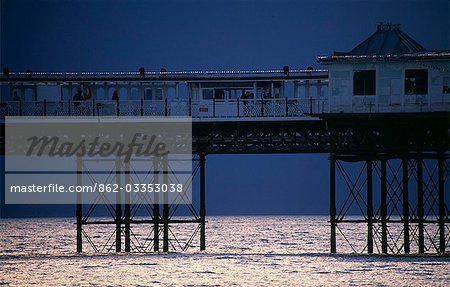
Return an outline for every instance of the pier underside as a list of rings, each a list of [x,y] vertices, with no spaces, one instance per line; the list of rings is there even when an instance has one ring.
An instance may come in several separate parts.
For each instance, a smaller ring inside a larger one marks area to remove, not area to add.
[[[413,152],[400,154],[379,153],[373,154],[331,154],[330,159],[330,251],[334,253],[350,248],[352,252],[359,253],[405,254],[414,253],[418,254],[431,253],[445,254],[450,249],[449,186],[450,163],[448,153],[429,153]]]
[[[110,204],[99,199],[97,203],[89,206],[80,204],[76,206],[77,251],[122,252],[185,251],[192,247],[206,250],[206,157],[211,154],[273,154],[318,153],[330,154],[330,253],[342,252],[399,254],[416,253],[431,253],[444,254],[450,250],[450,201],[449,178],[450,171],[449,150],[449,112],[426,112],[420,113],[376,114],[323,114],[300,119],[228,120],[194,120],[192,128],[193,166],[193,193],[199,194],[193,204],[157,204],[147,198],[125,204]],[[135,174],[118,162],[119,174],[111,175],[111,182],[133,182]],[[103,234],[94,238],[89,231],[93,228]],[[106,210],[107,217],[97,217],[98,209]],[[81,160],[78,171],[89,172]],[[149,173],[156,168],[153,163],[149,163]]]
[[[199,203],[184,206],[189,210],[190,217],[175,217],[181,205],[155,205],[143,203],[111,207],[111,221],[93,221],[89,219],[95,204],[86,210],[80,204],[77,208],[78,252],[83,251],[82,242],[86,239],[95,251],[131,251],[138,252],[186,250],[193,246],[202,250],[206,249],[205,161],[207,154],[258,154],[281,153],[330,153],[330,252],[380,253],[387,254],[430,253],[445,254],[450,249],[449,186],[450,163],[448,152],[448,113],[428,113],[424,114],[372,115],[349,115],[331,114],[309,120],[289,121],[245,121],[239,122],[219,121],[193,122],[194,176],[198,178]],[[106,244],[96,246],[85,230],[94,223],[113,227],[111,236]],[[138,209],[144,209],[147,215],[142,218],[134,216]],[[136,234],[134,230],[145,230],[149,235]],[[182,241],[175,231],[181,231]]]

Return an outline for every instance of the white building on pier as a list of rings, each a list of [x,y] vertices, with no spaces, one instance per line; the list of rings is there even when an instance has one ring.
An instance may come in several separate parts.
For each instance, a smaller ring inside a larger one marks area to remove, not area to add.
[[[319,62],[329,68],[329,91],[328,96],[330,113],[343,112],[349,113],[368,112],[410,112],[433,111],[448,111],[450,107],[449,70],[450,51],[431,51],[426,49],[402,31],[399,24],[384,24],[380,23],[377,28],[376,32],[347,53],[336,52],[331,56],[319,57]]]

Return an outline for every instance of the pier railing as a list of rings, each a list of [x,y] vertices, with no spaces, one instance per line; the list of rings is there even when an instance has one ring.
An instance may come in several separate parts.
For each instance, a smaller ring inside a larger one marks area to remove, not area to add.
[[[324,113],[328,111],[328,105],[326,100],[309,99],[277,98],[278,99],[250,99],[195,101],[187,99],[165,100],[126,100],[122,101],[106,100],[99,101],[93,100],[75,101],[71,100],[65,101],[8,101],[0,103],[0,117],[11,116],[189,116],[197,118],[225,118],[248,117],[298,117]]]
[[[325,113],[388,113],[450,111],[450,102],[441,101],[436,103],[420,102],[414,102],[402,105],[398,104],[384,105],[382,106],[370,101],[345,105],[335,105],[330,109],[327,99],[272,98],[266,99],[202,100],[198,101],[187,99],[151,100],[128,100],[116,101],[112,100],[54,101],[43,100],[39,101],[6,101],[0,103],[0,117],[11,116],[190,116],[194,118],[222,118],[299,117],[319,115]]]

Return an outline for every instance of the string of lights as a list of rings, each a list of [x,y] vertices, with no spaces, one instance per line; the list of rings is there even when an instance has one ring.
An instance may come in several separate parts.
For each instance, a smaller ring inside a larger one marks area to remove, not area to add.
[[[412,59],[421,58],[425,59],[428,58],[433,59],[435,58],[446,59],[450,58],[450,51],[436,51],[432,52],[420,53],[409,54],[405,54],[397,55],[399,54],[377,55],[342,55],[322,56],[318,56],[319,62],[328,62],[336,60],[381,60],[404,59]]]
[[[29,71],[23,72],[9,72],[9,76],[34,76],[32,75],[41,76],[137,76],[142,75],[155,76],[166,75],[164,76],[177,75],[175,76],[184,75],[237,75],[260,74],[284,74],[287,72],[282,69],[271,69],[265,70],[261,69],[259,70],[225,70],[203,71],[147,71],[143,72],[137,71],[131,71],[99,72],[33,72]],[[290,74],[313,73],[325,73],[329,71],[326,69],[295,69],[287,71]]]

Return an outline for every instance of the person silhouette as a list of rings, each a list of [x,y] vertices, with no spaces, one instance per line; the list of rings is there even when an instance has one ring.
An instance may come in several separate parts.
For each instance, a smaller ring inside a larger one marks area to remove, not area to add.
[[[16,91],[14,91],[12,100],[15,101],[20,101],[21,100]]]
[[[116,89],[113,93],[112,98],[113,101],[119,101],[119,96],[117,91]]]
[[[76,91],[78,92],[73,96],[74,106],[79,106],[81,101],[85,100],[84,99],[84,98],[80,89]]]

